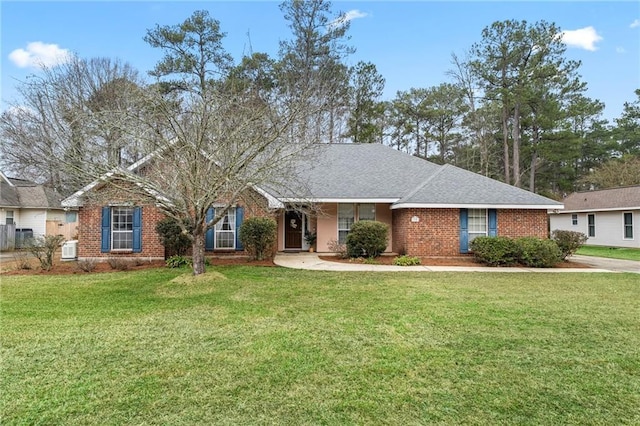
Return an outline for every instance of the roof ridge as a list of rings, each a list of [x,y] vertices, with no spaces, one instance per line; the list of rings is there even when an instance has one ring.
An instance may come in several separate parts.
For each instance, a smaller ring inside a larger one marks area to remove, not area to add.
[[[590,190],[580,191],[576,191],[568,195],[575,194],[588,194],[596,192],[610,191],[617,190],[633,188],[640,188],[640,184],[635,184],[637,185],[628,185],[616,187]]]
[[[400,203],[403,202],[401,201],[412,196],[422,189],[432,180],[444,170],[448,164],[443,164],[445,165],[440,165],[439,169],[428,177],[421,183],[420,183],[412,190],[399,199],[399,200],[393,204]]]

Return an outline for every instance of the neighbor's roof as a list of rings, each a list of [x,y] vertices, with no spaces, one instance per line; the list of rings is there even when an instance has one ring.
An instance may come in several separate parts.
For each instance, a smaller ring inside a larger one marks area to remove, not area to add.
[[[0,179],[0,206],[4,207],[21,208],[32,208],[61,209],[61,196],[51,188],[43,186],[27,180],[12,178]]]
[[[320,202],[393,202],[392,208],[429,207],[447,208],[452,207],[561,209],[563,204],[544,197],[450,165],[441,166],[381,144],[328,144],[320,147],[316,155],[299,164],[297,174],[301,175],[306,172],[308,189],[305,194],[295,194],[291,191],[271,193],[283,201],[302,201],[306,198]]]
[[[595,211],[612,210],[640,209],[640,185],[590,191],[572,193],[563,200],[565,207],[565,212]]]

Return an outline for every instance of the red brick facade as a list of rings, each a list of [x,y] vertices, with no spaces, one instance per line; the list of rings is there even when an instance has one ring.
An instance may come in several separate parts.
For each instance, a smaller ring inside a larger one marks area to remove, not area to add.
[[[165,250],[156,231],[156,224],[166,216],[150,200],[135,200],[132,194],[104,187],[92,193],[90,200],[85,201],[84,205],[79,208],[78,247],[78,259],[92,258],[104,260],[115,257],[153,259],[159,260],[165,258]],[[141,251],[137,253],[130,250],[126,251],[112,251],[102,252],[101,245],[102,208],[111,205],[124,205],[142,208],[141,245]],[[244,208],[244,218],[260,216],[272,216],[272,212],[268,209],[265,199],[255,193],[249,193],[246,198],[246,202],[237,203]],[[216,250],[207,252],[207,255],[223,254],[228,255],[245,255],[245,251],[237,250]]]
[[[164,259],[164,247],[161,243],[155,229],[157,222],[166,217],[152,204],[135,204],[135,207],[142,207],[142,226],[141,230],[142,250],[140,253],[134,253],[130,251],[120,252],[101,252],[101,231],[102,205],[94,204],[82,206],[79,210],[78,245],[78,258],[99,258],[120,257],[136,257],[158,259]]]
[[[460,209],[431,209],[412,208],[393,210],[393,252],[415,256],[455,256],[460,254]],[[498,236],[516,237],[531,236],[542,238],[548,238],[547,210],[537,210],[497,209],[497,216]]]

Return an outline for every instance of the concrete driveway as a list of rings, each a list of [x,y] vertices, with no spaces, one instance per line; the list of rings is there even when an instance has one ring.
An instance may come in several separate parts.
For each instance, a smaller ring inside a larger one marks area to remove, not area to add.
[[[358,264],[343,263],[327,261],[319,258],[317,254],[304,252],[302,253],[278,253],[274,259],[274,263],[280,266],[297,269],[333,271],[370,271],[389,272],[398,271],[407,272],[411,271],[434,272],[495,272],[510,273],[527,272],[560,273],[575,272],[582,273],[605,272],[611,272],[611,269],[597,267],[591,268],[535,268],[513,267],[503,268],[479,266],[429,266],[425,265],[415,266],[405,266]]]
[[[640,273],[640,262],[636,261],[606,258],[580,255],[575,255],[570,258],[577,262],[586,264],[596,268],[619,272],[627,272]]]

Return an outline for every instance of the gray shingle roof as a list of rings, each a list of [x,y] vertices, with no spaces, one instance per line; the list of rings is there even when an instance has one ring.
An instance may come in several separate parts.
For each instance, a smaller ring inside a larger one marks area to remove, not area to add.
[[[621,209],[632,208],[636,209],[640,208],[640,185],[633,186],[607,189],[572,193],[563,200],[566,211],[598,210]]]
[[[316,155],[299,164],[297,173],[307,177],[308,190],[305,195],[295,191],[268,191],[279,198],[310,198],[319,200],[362,199],[387,199],[395,201],[398,208],[411,205],[487,205],[524,206],[544,208],[560,208],[562,204],[544,197],[450,165],[441,166],[402,152],[381,144],[329,144],[320,146]]]
[[[62,197],[52,189],[32,182],[19,179],[9,178],[9,180],[14,186],[9,185],[6,181],[0,181],[0,206],[4,207],[27,208],[45,208],[62,209],[61,202]]]

